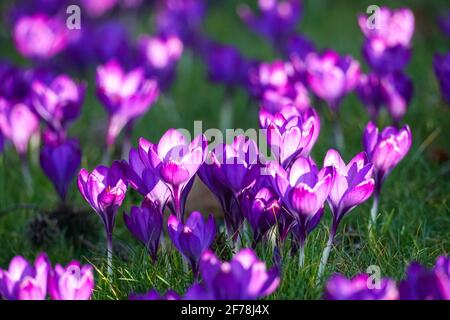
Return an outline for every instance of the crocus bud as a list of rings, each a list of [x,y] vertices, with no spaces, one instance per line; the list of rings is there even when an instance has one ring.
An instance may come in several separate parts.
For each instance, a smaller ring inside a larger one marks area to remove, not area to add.
[[[91,265],[86,265],[82,266],[78,261],[71,261],[65,268],[57,263],[54,269],[50,272],[48,286],[49,296],[54,300],[89,300],[91,297],[95,286],[94,279],[93,269]]]

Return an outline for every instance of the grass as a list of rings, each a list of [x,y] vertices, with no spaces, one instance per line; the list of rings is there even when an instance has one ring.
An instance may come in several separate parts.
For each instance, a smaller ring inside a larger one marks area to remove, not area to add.
[[[379,266],[383,276],[401,279],[408,263],[414,259],[431,267],[435,258],[450,251],[450,173],[448,132],[450,128],[450,108],[441,102],[439,90],[431,67],[433,54],[437,51],[450,50],[450,41],[436,28],[435,17],[442,12],[446,1],[415,1],[408,2],[415,12],[417,23],[414,41],[414,56],[406,72],[414,79],[415,95],[404,121],[412,127],[413,146],[409,154],[390,175],[382,190],[377,232],[371,238],[368,233],[370,202],[361,205],[342,221],[338,231],[336,246],[332,251],[324,277],[339,272],[351,276],[364,271],[371,265]],[[6,267],[12,256],[20,254],[32,260],[40,250],[47,252],[53,262],[65,263],[75,258],[95,266],[96,280],[95,299],[125,299],[130,292],[144,292],[153,287],[161,291],[171,288],[182,294],[192,282],[192,277],[179,255],[166,237],[156,265],[152,265],[146,251],[129,234],[123,224],[122,211],[140,202],[140,197],[132,190],[117,217],[117,224],[114,235],[119,248],[114,259],[114,277],[110,283],[105,277],[102,228],[92,211],[90,215],[95,224],[94,236],[85,247],[66,240],[62,234],[58,234],[50,245],[35,247],[28,239],[28,222],[38,214],[46,215],[58,206],[56,193],[40,169],[36,150],[30,150],[30,162],[34,185],[32,194],[26,194],[17,155],[9,147],[0,158],[0,267]],[[207,83],[204,75],[205,69],[201,61],[187,54],[181,60],[177,79],[169,95],[157,103],[148,114],[139,121],[134,132],[134,146],[141,135],[155,142],[169,127],[182,127],[192,129],[194,120],[202,120],[204,129],[218,126],[224,88]],[[314,40],[320,48],[331,47],[342,53],[350,53],[361,61],[360,49],[363,39],[356,22],[356,14],[364,11],[371,1],[346,1],[317,0],[306,1],[304,18],[299,29]],[[285,254],[281,286],[269,299],[316,299],[322,296],[322,286],[315,286],[315,276],[331,223],[329,210],[326,208],[325,218],[307,240],[305,266],[299,270],[298,259]],[[222,42],[236,45],[246,56],[270,60],[275,58],[272,48],[242,25],[235,13],[236,0],[211,4],[205,28],[210,36]],[[83,148],[82,166],[91,169],[100,162],[103,137],[105,114],[94,94],[94,84],[90,76],[89,91],[82,115],[72,129],[71,134],[80,138]],[[361,136],[368,117],[361,103],[352,95],[345,99],[342,109],[342,124],[346,145],[344,157],[347,161],[361,149]],[[249,105],[247,95],[239,90],[234,97],[235,116],[234,120],[235,128],[257,128],[257,105],[253,102]],[[330,116],[325,107],[315,101],[321,116],[322,130],[313,154],[317,162],[321,163],[327,150],[333,146]],[[198,180],[188,202],[188,211],[196,210],[221,216],[220,209]],[[6,33],[0,37],[1,48],[6,48],[2,56],[20,63],[25,63],[14,51]],[[76,207],[88,209],[73,183],[68,201]],[[268,245],[257,246],[257,254],[272,266],[272,252]],[[395,1],[381,1],[383,5],[398,6]],[[381,120],[383,126],[390,123],[384,114]],[[180,117],[175,117],[171,103]]]

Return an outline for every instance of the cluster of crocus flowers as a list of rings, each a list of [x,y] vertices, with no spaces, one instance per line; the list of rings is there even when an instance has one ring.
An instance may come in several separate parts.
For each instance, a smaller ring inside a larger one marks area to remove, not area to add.
[[[148,111],[158,97],[159,93],[158,83],[154,80],[145,78],[144,69],[139,67],[127,72],[124,69],[116,60],[111,60],[106,64],[98,67],[96,76],[97,94],[98,98],[103,104],[109,115],[109,121],[106,139],[106,143],[108,147],[112,146],[119,134],[126,125],[131,130],[134,121]]]
[[[363,137],[363,146],[369,160],[373,165],[375,184],[373,206],[371,212],[371,221],[373,225],[375,223],[378,212],[378,205],[381,188],[386,178],[390,173],[392,169],[396,167],[399,162],[408,154],[412,144],[412,135],[409,126],[407,125],[400,129],[393,127],[386,127],[380,133],[378,128],[371,122],[369,122],[365,129]]]
[[[372,73],[362,76],[357,88],[359,98],[366,106],[373,121],[377,120],[381,106],[386,106],[394,123],[398,123],[402,119],[406,112],[413,95],[413,85],[411,79],[402,72],[411,58],[411,44],[415,26],[414,16],[411,10],[406,8],[391,10],[385,6],[375,13],[374,20],[364,15],[358,17],[359,26],[366,39],[363,48],[363,55],[366,61],[372,69]]]
[[[48,296],[53,300],[90,300],[94,289],[94,277],[92,265],[82,265],[77,261],[73,261],[65,267],[58,264],[53,268],[46,254],[42,252],[36,259],[34,264],[30,264],[26,259],[21,256],[14,257],[6,270],[0,269],[0,299],[13,300],[45,300]]]
[[[325,286],[324,298],[330,300],[450,300],[450,258],[443,256],[437,258],[435,265],[430,271],[419,263],[413,262],[408,266],[406,278],[397,285],[394,280],[387,278],[373,280],[368,274],[360,274],[351,279],[348,279],[341,275],[337,274],[329,278]]]

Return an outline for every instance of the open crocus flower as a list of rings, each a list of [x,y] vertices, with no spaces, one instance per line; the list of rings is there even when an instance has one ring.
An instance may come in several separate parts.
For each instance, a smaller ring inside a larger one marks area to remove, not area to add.
[[[368,274],[360,274],[351,279],[348,279],[341,275],[337,274],[329,278],[325,286],[325,299],[330,300],[398,300],[398,292],[396,284],[393,280],[386,278],[381,279],[378,287],[371,282],[373,281]]]
[[[441,255],[436,261],[435,267],[431,270],[428,270],[423,266],[418,263],[411,263],[407,270],[407,278],[401,282],[399,286],[400,295],[400,299],[405,300],[450,300],[450,258]]]
[[[339,54],[331,50],[327,50],[322,54],[312,53],[308,55],[306,59],[307,81],[312,91],[320,98],[326,101],[332,111],[337,112],[339,108],[341,101],[346,94],[354,89],[358,82],[360,74],[360,64],[350,56],[339,56]]]
[[[434,71],[438,80],[441,91],[442,96],[445,102],[450,106],[450,52],[444,55],[436,54],[434,57],[433,63]]]
[[[299,261],[302,266],[304,260],[304,244],[307,236],[317,225],[323,213],[323,207],[332,187],[334,172],[334,168],[330,167],[325,167],[319,171],[314,161],[310,158],[299,157],[287,171],[277,164],[272,162],[268,165],[268,169],[271,175],[275,177],[275,185],[277,192],[286,208],[293,219],[293,231],[300,249],[300,257]]]
[[[44,136],[44,145],[42,148],[40,155],[40,164],[42,169],[52,183],[59,196],[62,201],[65,201],[68,188],[77,172],[81,162],[81,152],[78,141],[75,139],[69,139],[61,142],[47,141]]]
[[[197,276],[198,268],[198,263],[203,253],[209,248],[213,241],[216,233],[216,228],[213,216],[211,214],[206,222],[203,219],[202,215],[198,212],[192,212],[185,224],[184,224],[173,215],[170,216],[168,220],[168,233],[174,245],[183,256],[190,262],[194,276],[195,278]]]
[[[185,201],[194,181],[195,176],[198,170],[205,160],[207,153],[207,141],[205,135],[200,135],[189,143],[188,139],[181,133],[175,129],[169,129],[161,138],[158,143],[151,146],[148,151],[150,164],[160,178],[167,186],[170,190],[172,195],[172,201],[169,205],[171,209],[176,215],[178,219],[183,220]]]
[[[179,38],[175,36],[163,37],[162,36],[158,37],[142,36],[138,41],[139,50],[149,75],[157,78],[161,90],[167,90],[174,80],[176,64],[183,52],[183,44]]]
[[[4,136],[12,142],[18,154],[23,158],[25,157],[27,151],[30,138],[39,131],[39,121],[35,114],[30,109],[28,106],[22,103],[14,104],[10,104],[4,99],[0,97],[0,128]]]
[[[203,281],[201,284],[194,284],[187,292],[185,296],[185,300],[253,300],[265,297],[273,293],[277,288],[280,282],[279,270],[275,267],[269,270],[266,269],[265,261],[260,261],[252,249],[242,249],[228,262],[221,262],[210,250],[204,253],[200,262],[200,271]]]
[[[318,133],[320,129],[319,119],[317,114],[311,107],[306,111],[292,116],[287,112],[283,113],[284,108],[281,112],[274,115],[271,119],[264,114],[260,114],[260,122],[266,122],[263,124],[267,131],[267,140],[274,155],[279,162],[284,168],[288,168],[297,157],[302,156],[308,156],[318,137]]]
[[[48,288],[49,294],[52,300],[88,300],[91,298],[95,285],[94,280],[93,267],[90,265],[82,265],[77,261],[72,261],[65,267],[58,264],[56,265],[49,275]]]
[[[153,289],[148,292],[144,294],[132,294],[129,296],[129,300],[180,300],[181,298],[177,293],[172,290],[168,290],[165,294],[161,295],[157,290]]]
[[[0,269],[0,297],[1,297],[7,300],[45,300],[47,293],[47,287],[48,275],[51,268],[51,265],[46,254],[42,253],[35,260],[34,266],[21,256],[17,256],[12,259],[7,270]]]
[[[329,194],[328,199],[333,219],[328,242],[323,254],[319,270],[318,278],[321,277],[328,260],[328,258],[338,226],[342,218],[357,206],[369,199],[373,192],[375,183],[373,177],[373,165],[369,163],[366,155],[364,152],[357,154],[346,166],[339,153],[335,150],[329,150],[326,155],[324,161],[324,167],[333,167],[335,171],[332,187]]]
[[[77,84],[66,75],[60,75],[53,80],[48,86],[39,80],[32,81],[32,105],[33,109],[53,130],[58,131],[64,130],[68,122],[75,120],[79,115],[84,98],[86,89],[86,84]]]
[[[414,26],[415,24],[413,12],[407,8],[403,8],[395,10],[391,10],[386,7],[382,7],[376,14],[375,18],[372,22],[366,15],[360,15],[358,19],[359,25],[366,38],[366,42],[363,49],[364,56],[369,65],[378,73],[388,73],[400,70],[408,63],[410,56],[410,50],[411,42],[414,32]]]
[[[278,195],[270,188],[263,187],[258,190],[251,189],[243,193],[241,203],[242,211],[250,225],[253,235],[253,246],[255,246],[280,219],[281,211],[282,210]]]
[[[137,68],[127,73],[123,69],[119,63],[114,60],[110,60],[107,64],[98,67],[96,76],[97,94],[101,102],[102,102],[109,114],[109,123],[106,141],[108,146],[112,145],[118,135],[125,126],[146,112],[158,98],[159,92],[158,85],[156,81],[145,78],[143,68]]]
[[[258,3],[259,14],[257,17],[246,4],[238,7],[238,13],[240,17],[248,27],[252,29],[257,33],[268,39],[277,49],[281,49],[288,37],[293,34],[297,25],[301,17],[301,0],[259,0]]]
[[[381,90],[383,97],[383,99],[394,123],[399,123],[405,114],[413,96],[413,91],[414,89],[412,80],[407,76],[400,72],[395,72],[386,76],[381,79]]]
[[[90,174],[85,168],[81,169],[78,178],[78,188],[81,194],[99,216],[104,224],[107,241],[108,263],[108,273],[112,276],[112,235],[115,222],[115,217],[118,209],[121,205],[125,197],[127,189],[127,182],[124,177],[121,164],[117,161],[112,164],[110,168],[103,166],[98,166]]]
[[[131,234],[145,246],[154,263],[156,261],[158,248],[163,226],[163,213],[158,204],[146,199],[145,199],[140,207],[133,206],[130,211],[129,215],[124,212],[124,220],[127,227]]]
[[[371,122],[369,122],[365,129],[363,137],[363,146],[370,162],[373,163],[375,176],[374,203],[371,212],[372,223],[375,223],[378,207],[378,203],[382,185],[384,181],[391,171],[407,154],[411,148],[412,140],[411,132],[409,126],[407,125],[400,129],[393,127],[386,127],[380,134],[377,127]]]
[[[50,17],[43,13],[39,13],[31,16],[24,16],[18,19],[14,26],[13,37],[16,48],[24,57],[36,59],[40,60],[49,59],[64,50],[68,42],[68,30],[63,20]]]

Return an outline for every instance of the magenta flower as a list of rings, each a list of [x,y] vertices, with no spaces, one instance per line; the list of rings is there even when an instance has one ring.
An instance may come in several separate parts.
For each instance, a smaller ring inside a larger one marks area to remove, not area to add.
[[[97,86],[97,95],[109,114],[109,123],[106,141],[108,146],[112,145],[118,135],[125,126],[144,114],[158,98],[159,90],[156,81],[144,78],[144,69],[140,68],[134,69],[127,74],[120,65],[114,60],[110,60],[107,64],[97,68],[96,82]]]
[[[238,13],[240,17],[247,26],[270,41],[277,49],[281,49],[287,38],[295,32],[295,29],[301,17],[301,0],[259,0],[258,3],[259,14],[255,15],[247,5],[240,5],[238,9]]]
[[[77,261],[71,261],[65,268],[58,264],[50,271],[48,283],[48,291],[52,300],[90,300],[95,286],[94,280],[93,267],[90,265],[82,265]]]
[[[411,263],[407,270],[407,278],[401,282],[399,286],[400,295],[400,299],[405,300],[450,300],[450,258],[441,255],[436,261],[435,267],[431,270],[428,270],[418,263]]]
[[[335,173],[332,186],[328,197],[328,201],[331,211],[333,219],[328,242],[324,250],[319,270],[318,276],[319,280],[327,263],[329,254],[334,242],[334,238],[339,224],[343,217],[360,204],[368,200],[374,191],[375,183],[373,177],[373,165],[369,163],[366,155],[364,152],[357,154],[346,166],[339,153],[335,150],[331,149],[327,153],[324,160],[324,167],[333,167]]]
[[[83,8],[83,12],[85,12],[91,17],[97,18],[104,15],[105,14],[111,10],[117,5],[118,1],[119,0],[104,0],[100,1],[96,0],[81,0],[82,8]]]
[[[156,261],[158,248],[163,226],[163,213],[158,204],[146,199],[145,198],[140,207],[133,206],[130,211],[130,214],[124,213],[124,220],[127,227],[131,234],[145,246],[154,263]]]
[[[34,135],[38,133],[39,129],[39,121],[35,114],[30,109],[27,105],[20,103],[11,105],[4,99],[0,97],[0,128],[4,136],[12,142],[19,155],[23,158],[25,157],[30,139]]]
[[[207,141],[204,135],[198,135],[190,144],[185,136],[175,129],[169,129],[161,138],[158,143],[151,146],[148,151],[149,157],[149,163],[159,177],[167,186],[171,190],[172,201],[169,205],[171,209],[176,215],[178,219],[183,220],[185,201],[194,181],[195,176],[198,170],[205,160],[207,153]]]
[[[412,37],[413,37],[415,24],[413,12],[409,9],[405,8],[395,10],[391,10],[384,6],[376,15],[374,21],[370,21],[366,15],[360,15],[358,18],[359,25],[366,39],[363,50],[363,54],[368,64],[378,73],[387,73],[402,70],[409,61],[411,54],[410,50]]]
[[[325,299],[330,300],[398,300],[398,292],[396,284],[393,280],[386,278],[381,279],[378,289],[372,282],[372,279],[366,274],[360,274],[351,279],[348,279],[341,275],[337,274],[329,278],[325,286]]]
[[[66,75],[60,75],[53,80],[48,86],[40,80],[33,81],[32,86],[32,106],[34,111],[55,131],[60,131],[65,130],[68,123],[76,119],[79,115],[84,99],[86,88],[86,84],[77,84]]]
[[[203,253],[209,248],[213,241],[216,233],[216,228],[213,216],[211,214],[206,222],[203,219],[202,215],[198,212],[192,212],[185,224],[184,224],[173,215],[170,216],[168,220],[168,233],[174,245],[183,256],[190,262],[194,276],[197,277],[198,267],[198,263]]]
[[[62,201],[65,201],[68,188],[77,172],[81,162],[81,152],[78,141],[75,139],[71,139],[59,142],[46,141],[44,137],[44,143],[40,155],[40,164],[42,169],[52,183],[59,196]]]
[[[381,78],[381,91],[388,111],[394,123],[399,123],[404,116],[412,99],[414,89],[412,80],[407,76],[400,72],[395,72],[390,74],[385,77]]]
[[[42,60],[49,59],[62,51],[67,46],[68,38],[68,30],[65,25],[64,21],[50,17],[45,14],[40,13],[30,16],[24,16],[18,19],[14,26],[13,35],[14,42],[17,49],[24,57]]]
[[[194,284],[187,292],[185,296],[185,300],[253,300],[265,297],[273,293],[277,288],[280,282],[279,270],[275,268],[267,270],[264,262],[258,259],[258,258],[252,249],[242,249],[228,262],[222,262],[210,251],[205,252],[202,257],[200,263],[200,271],[203,281],[201,284]]]
[[[158,291],[154,289],[153,289],[148,292],[144,294],[132,294],[129,296],[129,300],[180,300],[181,298],[177,293],[172,290],[168,290],[165,294],[161,295],[160,295]]]
[[[308,55],[306,59],[307,79],[308,84],[313,92],[320,98],[326,101],[332,111],[337,112],[344,96],[355,88],[358,82],[360,74],[360,64],[350,56],[340,56],[334,51],[328,50],[322,54],[312,53]]]
[[[434,56],[433,63],[434,71],[438,80],[441,91],[442,96],[445,102],[450,106],[450,52],[443,55],[437,54]]]
[[[42,253],[36,258],[34,265],[32,265],[25,259],[21,256],[17,256],[12,259],[7,270],[0,269],[0,297],[9,300],[45,300],[47,293],[47,280],[51,265],[46,254]]]
[[[127,189],[127,182],[124,176],[120,163],[115,161],[110,168],[103,166],[98,166],[90,173],[83,167],[78,176],[78,188],[81,194],[99,216],[104,224],[107,241],[108,263],[108,273],[112,275],[112,234],[115,222],[115,217],[118,209],[121,205],[125,197]]]

